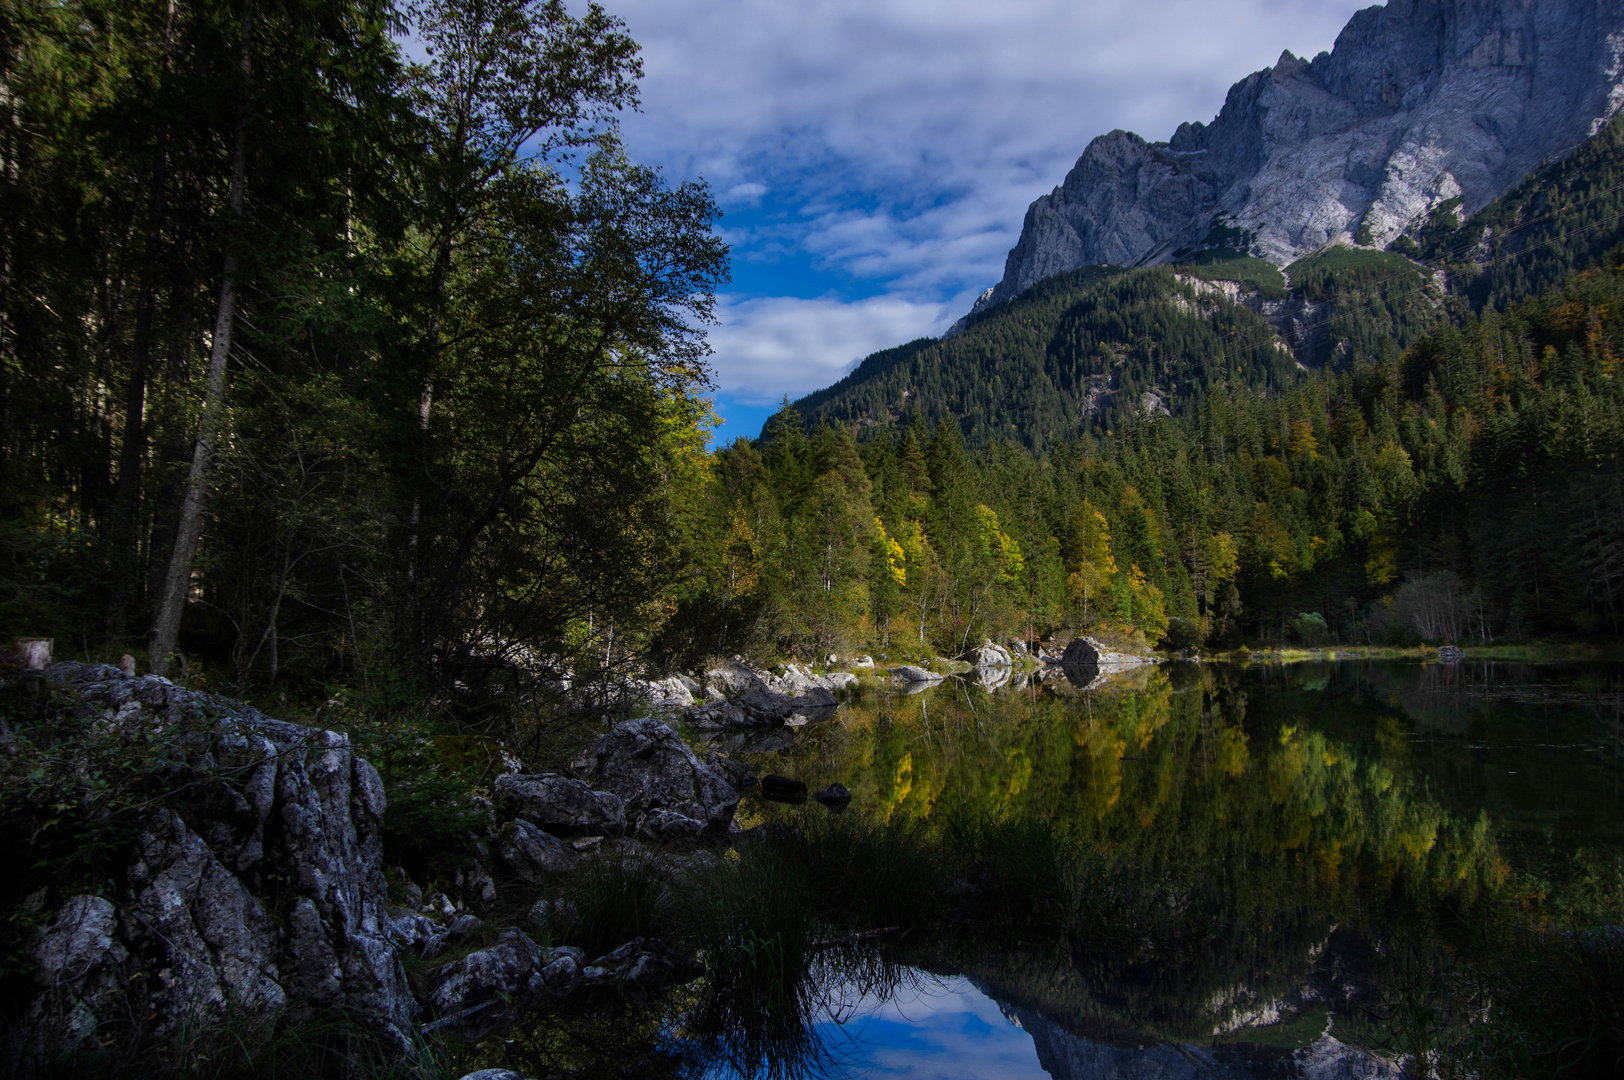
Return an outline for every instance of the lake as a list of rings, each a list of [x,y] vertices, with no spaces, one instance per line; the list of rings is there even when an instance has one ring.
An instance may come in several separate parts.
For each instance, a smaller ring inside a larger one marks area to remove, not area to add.
[[[955,679],[913,695],[867,688],[828,721],[731,744],[757,771],[850,789],[850,814],[1044,822],[1068,838],[1090,886],[1088,916],[1064,935],[1005,933],[953,922],[884,942],[859,962],[831,958],[814,963],[793,1002],[732,1011],[700,982],[655,1006],[541,1020],[510,1037],[504,1060],[535,1075],[1018,1077],[1384,1076],[1420,1003],[1437,1012],[1437,986],[1468,981],[1476,946],[1499,925],[1566,926],[1617,921],[1624,829],[1624,666],[1615,664],[1397,663],[1350,661],[1286,665],[1164,664],[1093,682],[1055,670],[993,686]],[[825,807],[776,805],[751,795],[740,807],[741,823],[813,824]]]

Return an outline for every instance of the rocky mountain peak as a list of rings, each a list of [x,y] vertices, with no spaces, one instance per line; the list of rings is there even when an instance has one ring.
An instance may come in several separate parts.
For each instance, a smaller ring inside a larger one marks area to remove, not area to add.
[[[1152,142],[1120,129],[1095,138],[1059,187],[1032,203],[990,303],[1006,301],[1042,279],[1088,264],[1150,265],[1187,259],[1204,249],[1243,251],[1282,265],[1336,241],[1381,247],[1421,225],[1439,204],[1455,198],[1467,214],[1485,205],[1546,160],[1563,156],[1596,132],[1624,103],[1624,0],[1394,0],[1354,14],[1331,50],[1308,61],[1284,50],[1275,65],[1236,82],[1212,123],[1184,122],[1167,142]]]

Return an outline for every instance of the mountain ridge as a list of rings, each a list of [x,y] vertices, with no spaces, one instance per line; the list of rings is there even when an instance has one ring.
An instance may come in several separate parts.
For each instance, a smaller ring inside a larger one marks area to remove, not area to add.
[[[1039,448],[1095,429],[1111,430],[1148,405],[1177,412],[1218,381],[1265,389],[1286,386],[1306,369],[1347,366],[1406,346],[1434,324],[1536,295],[1598,259],[1624,239],[1624,116],[1619,116],[1573,154],[1530,175],[1503,196],[1463,220],[1456,200],[1440,204],[1417,231],[1386,252],[1342,243],[1291,263],[1288,276],[1268,261],[1221,250],[1200,253],[1191,263],[1142,268],[1087,266],[1044,279],[1014,298],[967,315],[956,334],[939,340],[924,338],[871,355],[841,380],[794,403],[804,419],[869,429],[893,426],[909,411],[919,411],[929,424],[954,415],[971,445],[1001,438]]]
[[[1454,198],[1470,215],[1551,159],[1563,156],[1601,129],[1624,102],[1624,4],[1614,0],[1392,0],[1354,14],[1331,50],[1308,61],[1284,51],[1276,64],[1236,82],[1213,123],[1183,123],[1167,142],[1153,143],[1122,129],[1094,138],[1060,186],[1031,203],[999,284],[977,301],[977,310],[1010,299],[1045,278],[1088,264],[1151,265],[1177,261],[1207,247],[1235,248],[1282,266],[1340,239],[1382,248],[1422,227],[1432,209]]]

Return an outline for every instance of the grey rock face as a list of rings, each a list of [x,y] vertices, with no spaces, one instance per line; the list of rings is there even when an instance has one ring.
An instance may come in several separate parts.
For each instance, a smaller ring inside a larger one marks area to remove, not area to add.
[[[700,823],[704,832],[725,834],[738,803],[747,776],[723,764],[723,759],[700,760],[686,743],[671,727],[656,720],[644,718],[622,722],[596,742],[585,762],[594,787],[617,796],[625,806],[625,820],[638,830],[647,822],[656,835],[664,836],[688,831],[676,818]]]
[[[556,835],[598,835],[623,831],[626,825],[626,814],[620,798],[611,792],[599,791],[579,780],[554,774],[506,774],[497,777],[493,785],[496,802],[505,810]]]
[[[1118,130],[1094,139],[1060,186],[1032,203],[990,302],[1006,301],[1046,277],[1089,264],[1146,265],[1172,261],[1178,251],[1200,244],[1219,219],[1232,233],[1220,246],[1243,246],[1279,265],[1368,227],[1370,242],[1383,247],[1446,199],[1459,197],[1467,214],[1491,201],[1548,158],[1559,157],[1596,132],[1624,103],[1624,5],[1615,0],[1394,0],[1355,13],[1330,52],[1305,62],[1286,51],[1275,66],[1236,82],[1212,124],[1186,123],[1164,144]]]
[[[212,1022],[229,1014],[270,1017],[284,1005],[296,1013],[310,1005],[341,1007],[370,1021],[404,1050],[413,1005],[394,943],[399,928],[388,913],[382,849],[383,788],[375,769],[354,754],[345,735],[278,722],[238,702],[178,688],[160,677],[130,678],[112,666],[62,663],[47,669],[47,678],[78,698],[80,710],[106,729],[166,733],[182,750],[195,787],[184,812],[161,804],[139,821],[131,859],[113,896],[68,898],[40,940],[41,990],[16,1031],[5,1033],[11,1071],[22,1076],[89,1036],[109,1009],[145,1018],[150,1034],[162,1037],[187,1023]],[[274,865],[280,880],[280,930],[264,896],[263,880]]]

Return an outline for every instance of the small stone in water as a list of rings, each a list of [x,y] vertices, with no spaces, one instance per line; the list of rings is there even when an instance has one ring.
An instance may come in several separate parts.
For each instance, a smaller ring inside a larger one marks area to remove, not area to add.
[[[807,788],[804,782],[770,774],[761,778],[761,794],[766,800],[795,805],[803,805],[807,797]]]

